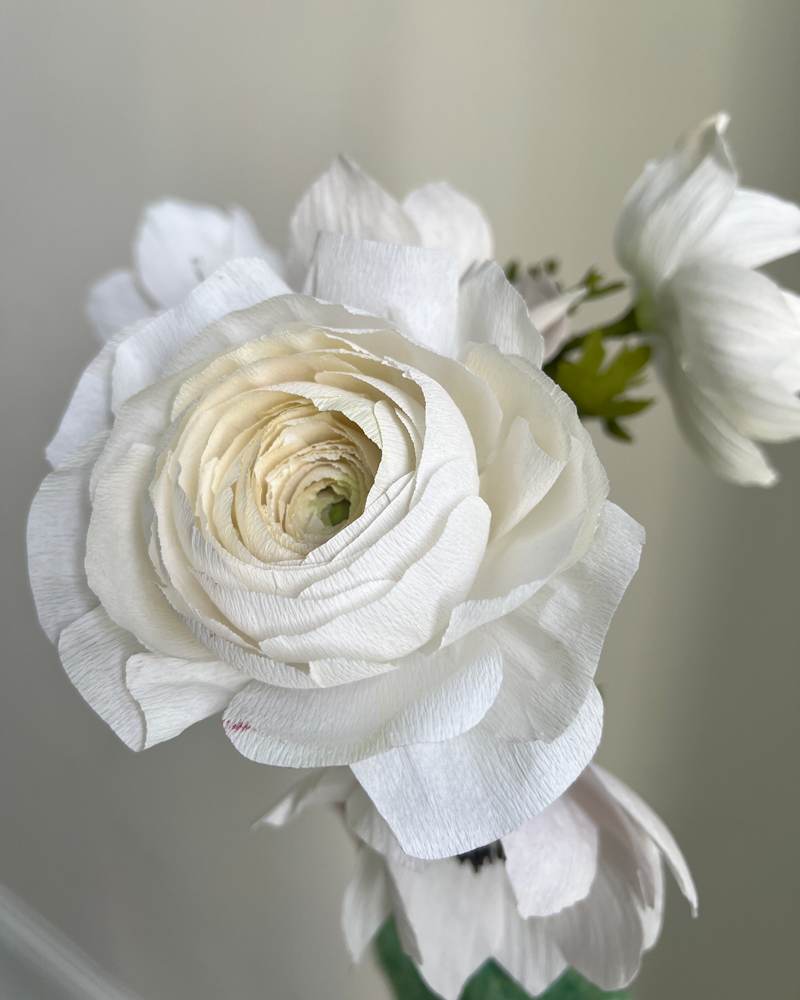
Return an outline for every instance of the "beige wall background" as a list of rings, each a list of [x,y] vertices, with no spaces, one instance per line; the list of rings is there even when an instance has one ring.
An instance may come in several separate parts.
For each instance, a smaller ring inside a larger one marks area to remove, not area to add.
[[[353,858],[333,817],[311,812],[289,830],[255,835],[248,827],[293,777],[239,758],[213,719],[140,756],[127,750],[72,690],[35,619],[25,570],[24,527],[27,506],[46,469],[43,451],[80,371],[96,348],[82,312],[87,285],[110,267],[125,264],[140,206],[163,193],[250,208],[266,238],[283,248],[289,211],[299,194],[340,149],[348,152],[396,195],[428,180],[446,178],[484,204],[496,228],[499,259],[559,254],[572,278],[593,262],[614,271],[609,242],[621,199],[647,158],[664,154],[682,130],[722,107],[735,116],[730,132],[746,182],[800,201],[800,6],[793,0],[307,0],[5,0],[0,7],[0,436],[2,440],[2,696],[0,700],[0,879],[146,1000],[358,1000],[388,996],[371,964],[351,971],[338,929],[339,902]],[[785,479],[773,492],[746,491],[715,481],[680,441],[664,400],[637,423],[633,448],[597,438],[616,500],[647,526],[644,563],[612,627],[600,669],[608,718],[601,758],[652,802],[672,826],[691,861],[701,892],[701,917],[693,923],[676,891],[670,892],[665,932],[633,991],[638,1000],[747,1000],[797,995],[798,864],[798,604],[800,447],[787,445],[773,452]],[[789,262],[779,276],[800,289],[800,268]]]

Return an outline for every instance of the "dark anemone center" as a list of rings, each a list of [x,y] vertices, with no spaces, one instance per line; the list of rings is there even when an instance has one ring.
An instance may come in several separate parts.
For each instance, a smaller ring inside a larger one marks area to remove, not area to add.
[[[501,840],[498,840],[490,844],[477,848],[473,850],[456,856],[459,863],[461,864],[470,863],[477,874],[485,863],[492,864],[496,861],[505,861],[506,857]]]

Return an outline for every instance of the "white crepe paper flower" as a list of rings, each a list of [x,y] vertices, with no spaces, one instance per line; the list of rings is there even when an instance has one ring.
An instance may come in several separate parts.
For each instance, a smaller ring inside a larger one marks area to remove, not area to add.
[[[134,267],[113,271],[92,287],[87,304],[87,313],[100,339],[104,342],[124,327],[178,305],[194,287],[224,264],[241,257],[256,257],[267,261],[277,273],[283,275],[283,265],[280,255],[263,241],[250,215],[238,206],[226,213],[212,206],[197,204],[175,199],[165,199],[148,206],[143,213],[133,244]]]
[[[688,867],[671,833],[657,815],[619,779],[592,763],[569,789],[545,809],[500,840],[468,855],[429,862],[406,854],[347,768],[317,770],[295,785],[257,825],[282,826],[310,804],[336,804],[359,845],[355,870],[344,896],[342,921],[346,944],[356,962],[385,920],[393,914],[401,941],[430,987],[447,1000],[457,1000],[471,975],[492,957],[532,995],[539,995],[570,966],[606,991],[628,986],[638,972],[643,952],[654,945],[660,933],[664,906],[663,858],[696,914],[697,896]]]
[[[264,242],[248,212],[236,206],[227,213],[212,206],[165,198],[148,206],[142,215],[133,244],[133,267],[113,271],[91,288],[86,312],[103,343],[124,327],[178,305],[192,289],[224,264],[244,256],[264,259],[279,276],[286,278],[287,267],[279,252]],[[302,291],[318,234],[322,230],[386,242],[437,249],[456,257],[462,274],[470,265],[492,259],[495,240],[489,223],[480,207],[443,182],[432,183],[411,192],[401,205],[347,157],[339,156],[328,171],[310,188],[296,208],[290,223],[289,280],[292,289]],[[540,317],[549,324],[552,309]]]
[[[304,294],[293,293],[263,259],[226,263],[174,308],[113,335],[83,376],[48,454],[56,467],[34,500],[28,533],[31,580],[41,621],[77,689],[128,745],[139,750],[176,735],[198,720],[223,710],[225,731],[240,752],[261,763],[300,768],[348,764],[408,852],[431,859],[463,852],[508,832],[553,801],[590,761],[600,737],[602,706],[592,680],[609,621],[637,565],[643,538],[640,527],[606,499],[607,479],[572,403],[541,371],[543,345],[523,302],[493,262],[462,270],[485,251],[484,234],[468,245],[468,227],[441,222],[454,203],[446,190],[436,212],[440,245],[452,234],[452,253],[395,244],[398,216],[360,175],[340,162],[304,197],[293,220],[289,259],[296,274],[305,271]],[[320,230],[337,220],[349,235]]]
[[[654,360],[668,388],[678,420],[687,438],[716,474],[738,484],[771,486],[778,478],[757,442],[785,441],[800,436],[800,300],[754,269],[800,249],[800,208],[764,193],[740,188],[724,134],[728,118],[720,114],[701,125],[660,162],[649,164],[626,198],[616,232],[616,252],[620,264],[638,280],[637,317],[642,331],[653,333]]]

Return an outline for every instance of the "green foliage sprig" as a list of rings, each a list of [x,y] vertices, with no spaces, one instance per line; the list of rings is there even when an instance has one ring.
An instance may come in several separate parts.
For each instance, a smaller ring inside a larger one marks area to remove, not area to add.
[[[571,339],[543,369],[573,400],[582,419],[595,418],[602,420],[604,428],[611,435],[628,442],[633,440],[627,430],[619,423],[619,419],[639,413],[652,404],[653,400],[632,398],[627,394],[644,381],[646,367],[650,359],[651,351],[649,345],[641,344],[632,347],[624,343],[608,363],[604,342],[608,337],[623,338],[639,332],[634,307],[624,315],[607,326],[594,329]]]
[[[633,308],[624,317],[607,326],[595,329],[570,340],[554,358],[543,369],[574,401],[581,418],[600,418],[607,433],[628,442],[632,441],[630,433],[618,423],[621,417],[628,417],[640,412],[652,404],[653,399],[632,399],[627,393],[642,383],[651,352],[648,345],[642,344],[632,347],[624,343],[607,364],[604,342],[608,337],[624,337],[639,332]]]
[[[572,399],[582,420],[599,419],[608,433],[619,439],[630,442],[632,437],[619,420],[639,413],[652,404],[652,399],[632,398],[628,393],[644,381],[651,353],[648,344],[631,345],[624,343],[609,359],[604,341],[608,338],[623,338],[640,333],[634,307],[610,324],[587,331],[570,339],[543,369]],[[569,310],[571,315],[586,303],[621,291],[627,286],[621,281],[608,281],[597,268],[591,267],[569,291],[582,293]],[[560,292],[564,288],[557,278],[561,264],[554,258],[549,258],[525,269],[534,279],[544,273],[553,279]],[[505,272],[509,281],[515,283],[521,278],[522,270],[518,261],[512,260],[506,265]]]

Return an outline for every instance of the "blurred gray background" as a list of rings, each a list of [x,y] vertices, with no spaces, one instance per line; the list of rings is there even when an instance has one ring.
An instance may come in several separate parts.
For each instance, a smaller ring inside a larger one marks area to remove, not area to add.
[[[484,205],[496,229],[499,260],[560,255],[571,279],[594,262],[615,273],[609,242],[621,200],[647,158],[664,155],[680,132],[720,108],[734,115],[730,134],[746,183],[800,201],[800,4],[795,0],[328,0],[4,0],[0,7],[0,228],[2,641],[0,879],[145,1000],[382,1000],[388,995],[373,965],[350,969],[338,927],[339,902],[352,862],[350,847],[331,815],[313,811],[283,832],[252,834],[248,826],[292,780],[292,774],[246,762],[227,742],[217,721],[209,719],[174,741],[136,755],[125,748],[74,692],[37,624],[27,583],[23,533],[27,507],[47,468],[42,454],[79,373],[97,348],[83,315],[85,290],[105,270],[129,262],[131,238],[142,203],[165,194],[249,208],[267,239],[284,249],[288,215],[297,197],[339,150],[348,152],[397,196],[428,180],[445,178]],[[615,499],[646,526],[649,539],[639,574],[612,626],[599,673],[608,713],[601,759],[643,794],[672,826],[692,865],[701,893],[700,919],[693,923],[677,892],[670,891],[665,932],[632,991],[639,1000],[747,1000],[798,995],[798,712],[800,446],[773,450],[784,481],[773,491],[747,491],[715,481],[683,444],[664,399],[634,426],[634,447],[597,438]],[[789,261],[777,270],[782,280],[800,290],[800,269]]]

